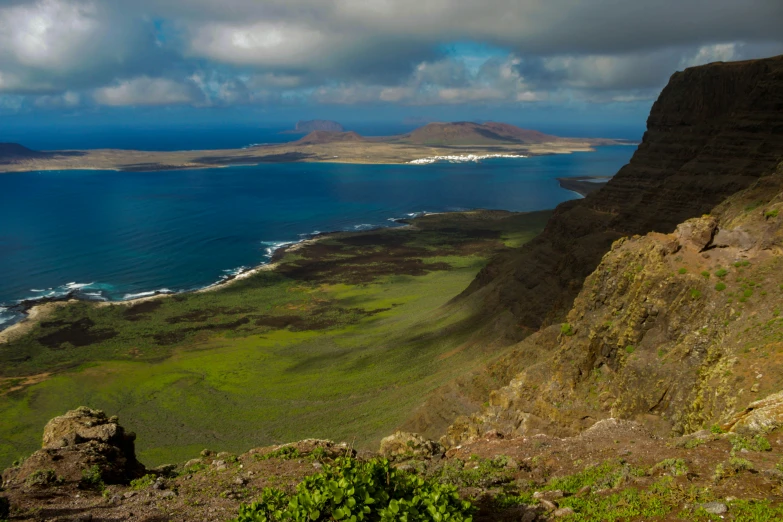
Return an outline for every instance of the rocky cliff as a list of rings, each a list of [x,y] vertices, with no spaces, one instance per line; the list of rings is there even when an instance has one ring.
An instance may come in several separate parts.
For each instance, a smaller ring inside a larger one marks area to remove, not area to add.
[[[585,282],[564,322],[524,340],[516,348],[517,354],[538,354],[537,358],[502,388],[490,394],[489,402],[480,413],[457,420],[443,442],[455,446],[491,430],[514,435],[541,433],[572,436],[603,418],[613,417],[636,420],[662,436],[691,433],[716,424],[728,429],[738,423],[734,418],[758,398],[783,390],[783,216],[783,162],[773,174],[757,179],[752,186],[732,196],[705,216],[684,221],[670,234],[655,233],[617,240]],[[779,411],[771,429],[783,423]]]
[[[542,326],[560,320],[568,310],[587,276],[595,270],[602,257],[619,237],[654,232],[670,233],[682,221],[708,212],[730,195],[749,186],[762,176],[769,174],[783,158],[783,56],[755,61],[711,64],[675,73],[651,110],[643,141],[628,165],[622,168],[603,189],[583,200],[565,203],[559,207],[543,234],[517,251],[497,259],[486,267],[461,297],[479,300],[489,315],[512,314],[515,326],[506,333],[513,339],[520,339]]]

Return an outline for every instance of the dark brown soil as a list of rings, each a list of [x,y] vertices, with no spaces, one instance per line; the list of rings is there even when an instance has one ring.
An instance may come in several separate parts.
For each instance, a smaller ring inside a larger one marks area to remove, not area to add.
[[[71,323],[61,322],[47,322],[40,324],[44,328],[62,326],[59,330],[41,337],[37,340],[42,344],[51,349],[63,349],[66,342],[75,347],[80,347],[107,340],[116,336],[117,332],[111,329],[93,329],[95,323],[88,318],[83,318]]]

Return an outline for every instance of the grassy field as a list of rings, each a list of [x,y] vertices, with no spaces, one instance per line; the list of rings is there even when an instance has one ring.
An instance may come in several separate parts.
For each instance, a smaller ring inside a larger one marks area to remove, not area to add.
[[[148,465],[187,460],[205,448],[241,452],[255,446],[314,437],[353,441],[358,447],[374,447],[380,438],[390,433],[433,389],[475,367],[496,352],[466,344],[475,328],[472,309],[445,304],[464,289],[491,255],[529,240],[542,229],[550,213],[514,214],[499,212],[479,212],[428,216],[417,220],[414,228],[334,235],[282,256],[278,267],[211,292],[184,294],[128,306],[99,306],[82,302],[60,308],[24,336],[0,348],[0,468],[38,448],[43,425],[54,416],[83,404],[119,415],[124,426],[137,432],[139,458]]]

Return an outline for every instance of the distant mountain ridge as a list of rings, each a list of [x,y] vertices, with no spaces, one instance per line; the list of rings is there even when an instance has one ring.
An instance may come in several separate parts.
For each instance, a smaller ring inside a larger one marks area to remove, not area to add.
[[[35,159],[49,156],[49,154],[33,150],[16,143],[0,143],[0,163],[9,163],[27,159]]]
[[[495,143],[517,143],[524,144],[554,142],[562,138],[533,130],[523,129],[510,124],[493,122],[481,124],[470,122],[452,122],[450,123],[430,123],[398,138],[400,142],[422,145],[479,145]]]
[[[338,132],[344,132],[345,130],[341,124],[332,120],[301,120],[296,123],[294,132],[299,133],[309,133],[315,131]]]
[[[341,142],[366,142],[365,138],[357,133],[352,131],[346,132],[335,132],[316,130],[293,143],[301,145],[318,144]]]

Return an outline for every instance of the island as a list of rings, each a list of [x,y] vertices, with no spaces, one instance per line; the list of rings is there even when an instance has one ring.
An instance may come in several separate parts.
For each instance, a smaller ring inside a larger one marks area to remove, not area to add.
[[[629,141],[598,138],[571,138],[555,136],[502,123],[491,122],[480,124],[469,122],[431,123],[406,134],[386,137],[366,137],[353,132],[339,132],[315,130],[298,140],[280,144],[267,144],[238,149],[170,151],[149,151],[109,149],[58,151],[33,151],[17,144],[0,144],[0,173],[52,170],[74,170],[83,169],[133,171],[156,171],[198,169],[267,163],[294,162],[320,162],[366,164],[424,164],[440,161],[474,161],[494,157],[524,157],[536,155],[593,151],[595,146],[633,144]]]
[[[343,132],[345,131],[344,127],[338,122],[330,120],[323,120],[317,119],[315,120],[301,120],[296,123],[295,129],[291,131],[286,131],[289,133],[306,134],[314,131]]]

